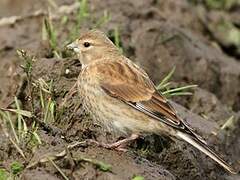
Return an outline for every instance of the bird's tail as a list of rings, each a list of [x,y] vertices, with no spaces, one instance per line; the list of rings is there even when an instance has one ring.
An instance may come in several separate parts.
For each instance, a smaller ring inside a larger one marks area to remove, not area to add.
[[[177,134],[177,136],[189,143],[201,151],[214,160],[228,171],[233,174],[237,174],[237,171],[236,171],[231,167],[222,159],[208,146],[196,138],[188,134],[184,133],[180,131],[178,131]]]

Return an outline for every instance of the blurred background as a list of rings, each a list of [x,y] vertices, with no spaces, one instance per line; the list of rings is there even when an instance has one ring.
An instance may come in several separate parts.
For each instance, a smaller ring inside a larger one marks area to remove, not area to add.
[[[24,108],[33,111],[37,117],[53,118],[57,123],[53,125],[64,130],[66,137],[70,137],[69,142],[80,137],[85,138],[102,137],[96,132],[76,125],[71,121],[82,120],[82,116],[74,116],[74,104],[60,113],[59,107],[62,100],[76,80],[80,71],[81,66],[75,56],[66,50],[65,46],[79,36],[83,30],[96,28],[103,30],[123,53],[141,67],[146,70],[157,86],[167,77],[166,87],[160,87],[161,91],[170,92],[165,95],[177,103],[178,111],[202,134],[224,155],[238,167],[240,154],[239,122],[240,116],[240,0],[99,0],[0,0],[0,107],[4,109],[14,104],[14,97],[18,98]],[[160,173],[162,178],[169,179],[235,179],[223,172],[217,173],[220,168],[216,166],[203,156],[183,145],[179,150],[175,145],[160,141],[158,137],[152,137],[138,142],[134,147],[138,155],[145,160],[137,162],[136,157],[128,156],[126,161],[115,153],[110,154],[101,149],[96,152],[92,150],[85,152],[87,156],[92,155],[105,160],[114,164],[115,160],[120,163],[115,175],[100,173],[99,179],[129,179],[133,177],[132,172],[142,174],[148,179],[158,179]],[[11,162],[16,160],[25,162],[16,150],[9,150],[11,147],[0,129],[0,155],[0,166],[9,171]],[[40,171],[31,170],[18,174],[18,178],[24,174],[25,179],[30,179],[40,173],[42,178],[63,178],[48,166],[46,168],[40,167]],[[46,94],[46,102],[50,104],[53,111],[44,117],[39,99],[34,101],[35,109],[28,101],[39,97],[39,92],[35,90],[40,86],[48,93],[54,89],[54,93]],[[98,171],[93,168],[72,173],[64,163],[60,165],[71,178],[75,175],[76,179],[97,179]],[[60,137],[53,141],[55,136],[40,128],[39,136],[46,141],[45,151],[49,151],[65,143]],[[30,157],[39,156],[39,152],[31,150],[24,152]],[[33,91],[28,86],[31,79],[38,80],[33,86]],[[183,90],[172,91],[173,88],[184,87]],[[47,86],[49,82],[53,83],[53,89]],[[39,81],[39,77],[46,81]],[[38,144],[34,147],[43,147]],[[104,155],[97,154],[102,151]],[[225,133],[225,129],[231,130]],[[31,95],[38,93],[35,97]],[[63,123],[63,127],[58,126]],[[70,127],[65,127],[67,123]],[[146,163],[146,158],[150,165]],[[91,171],[95,176],[91,176]]]

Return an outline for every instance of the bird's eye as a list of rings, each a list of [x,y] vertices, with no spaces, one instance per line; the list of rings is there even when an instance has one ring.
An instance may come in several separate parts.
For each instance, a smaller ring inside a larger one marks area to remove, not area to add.
[[[84,44],[84,47],[88,48],[86,47],[90,47],[90,43],[88,42],[84,42],[83,46]]]

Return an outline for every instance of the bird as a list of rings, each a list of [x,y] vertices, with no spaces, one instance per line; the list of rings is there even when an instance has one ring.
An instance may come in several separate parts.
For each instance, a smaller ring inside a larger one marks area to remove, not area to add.
[[[179,117],[176,111],[170,103],[157,89],[146,72],[126,57],[102,31],[94,29],[81,34],[81,36],[66,46],[66,48],[75,52],[79,59],[82,65],[82,69],[77,80],[77,86],[84,109],[91,115],[93,120],[98,123],[111,132],[123,134],[128,137],[113,143],[105,146],[109,148],[123,149],[124,145],[130,141],[134,140],[144,133],[151,133],[168,136],[172,139],[180,139],[185,141],[204,153],[211,158],[228,171],[233,174],[237,174],[237,171],[229,165],[209,147],[205,140],[193,130],[188,123]]]

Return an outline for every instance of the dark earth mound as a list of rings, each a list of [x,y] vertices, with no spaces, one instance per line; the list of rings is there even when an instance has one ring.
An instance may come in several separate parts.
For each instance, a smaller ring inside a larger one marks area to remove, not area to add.
[[[38,133],[43,143],[33,150],[28,148],[24,142],[21,146],[27,159],[22,157],[6,136],[3,124],[0,129],[0,168],[10,171],[12,162],[17,161],[22,163],[25,169],[16,177],[22,179],[63,179],[63,177],[50,161],[39,162],[47,157],[54,157],[54,161],[69,179],[104,179],[123,180],[141,176],[147,180],[166,179],[201,179],[238,180],[240,175],[230,175],[210,159],[186,143],[179,141],[174,142],[167,138],[154,135],[146,135],[129,145],[129,150],[126,154],[109,150],[87,143],[68,149],[69,144],[90,139],[101,141],[114,141],[119,138],[106,132],[97,125],[92,123],[90,116],[84,112],[78,99],[79,94],[75,93],[69,95],[81,69],[79,60],[72,58],[56,58],[51,54],[49,44],[42,40],[42,28],[43,20],[47,15],[46,8],[50,5],[39,1],[23,0],[20,4],[13,0],[5,0],[0,3],[0,103],[0,107],[5,108],[11,107],[15,95],[21,101],[22,109],[31,110],[32,105],[27,97],[31,96],[35,106],[34,113],[38,119],[29,118],[28,126],[34,120],[39,123]],[[145,69],[157,85],[173,67],[177,67],[172,79],[177,85],[198,84],[192,96],[174,97],[172,103],[181,117],[199,132],[220,155],[238,170],[240,166],[240,63],[237,51],[230,53],[226,48],[225,44],[220,42],[220,34],[214,36],[213,31],[206,26],[206,18],[212,23],[211,18],[213,13],[221,13],[217,9],[212,10],[200,3],[193,4],[186,0],[179,1],[171,0],[163,1],[125,0],[113,1],[93,0],[88,3],[92,19],[102,16],[103,10],[107,10],[111,16],[110,21],[102,25],[101,29],[110,35],[117,26],[120,33],[120,41],[124,54]],[[39,98],[39,93],[36,89],[30,94],[32,85],[27,84],[26,76],[20,65],[25,63],[17,56],[16,49],[24,49],[27,53],[35,55],[32,72],[32,78],[34,82],[42,79],[46,82],[52,81],[52,97],[56,103],[55,121],[46,124],[41,122],[41,117]],[[63,25],[60,12],[53,8],[53,18],[58,30],[57,38],[60,49],[64,49],[64,44],[72,26],[75,22],[76,9],[66,13],[69,21]],[[240,8],[238,7],[224,11],[224,16],[237,24],[233,18]],[[232,115],[236,123],[230,128],[221,128]],[[74,1],[57,1],[57,7],[64,5],[71,5]],[[92,20],[82,23],[82,29],[94,26]],[[62,151],[67,151],[63,156],[56,157]],[[15,15],[19,16],[13,20],[8,19]],[[107,165],[111,165],[111,169],[103,169]],[[33,167],[27,168],[32,163],[36,163]],[[202,18],[202,8],[206,17]]]

